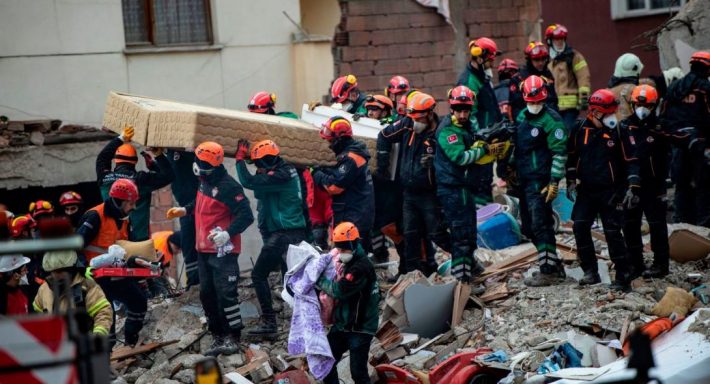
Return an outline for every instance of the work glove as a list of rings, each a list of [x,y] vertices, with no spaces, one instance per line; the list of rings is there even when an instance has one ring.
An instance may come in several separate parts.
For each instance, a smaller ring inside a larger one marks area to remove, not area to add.
[[[577,185],[576,181],[572,180],[567,180],[566,196],[570,201],[574,202],[576,198],[576,191]]]
[[[131,142],[135,132],[133,127],[129,126],[126,126],[118,137],[125,143]]]
[[[498,143],[494,143],[488,144],[486,147],[486,153],[497,158],[503,155],[505,151],[505,142],[499,142]]]
[[[545,203],[549,203],[553,201],[558,195],[559,189],[558,185],[556,182],[552,182],[546,186],[541,192],[542,194],[545,198]]]
[[[173,207],[169,209],[168,210],[166,214],[167,219],[171,220],[173,219],[180,218],[186,216],[187,212],[187,210],[183,207]]]
[[[420,164],[425,168],[430,168],[433,166],[434,156],[433,154],[425,154],[421,156],[420,160]]]
[[[357,121],[361,118],[362,118],[367,116],[357,113],[353,114],[352,117],[353,121]]]
[[[84,277],[89,280],[93,280],[93,268],[91,267],[86,267],[85,270]]]
[[[208,235],[208,240],[212,241],[217,247],[221,247],[225,245],[230,240],[230,236],[228,232],[226,231],[215,231]]]
[[[588,103],[588,95],[584,94],[582,94],[579,96],[578,105],[579,110],[583,111],[587,111],[588,109],[589,104]]]
[[[235,155],[235,159],[238,161],[242,161],[248,159],[249,157],[250,143],[246,140],[240,139],[237,144],[237,150]]]
[[[630,185],[626,192],[625,196],[621,204],[628,209],[633,209],[638,206],[640,201],[640,197],[638,196],[638,192],[639,186],[634,185]]]
[[[312,101],[308,103],[308,110],[310,111],[314,111],[315,108],[322,105],[322,103],[318,101]]]
[[[141,151],[140,153],[144,160],[148,169],[152,168],[154,161],[153,157],[148,153],[145,151]]]

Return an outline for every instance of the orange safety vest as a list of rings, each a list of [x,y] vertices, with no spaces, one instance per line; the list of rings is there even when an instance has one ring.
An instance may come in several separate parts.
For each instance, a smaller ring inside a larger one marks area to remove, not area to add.
[[[167,266],[171,261],[173,257],[169,243],[168,239],[173,233],[173,231],[163,231],[159,232],[153,233],[151,237],[154,242],[154,247],[156,251],[162,254],[161,263],[163,266]]]
[[[93,241],[84,248],[84,253],[88,262],[93,258],[99,255],[107,253],[109,246],[115,244],[117,240],[127,240],[129,224],[127,220],[122,222],[120,230],[118,227],[115,220],[105,215],[105,207],[104,203],[88,210],[98,212],[101,222],[99,230]]]

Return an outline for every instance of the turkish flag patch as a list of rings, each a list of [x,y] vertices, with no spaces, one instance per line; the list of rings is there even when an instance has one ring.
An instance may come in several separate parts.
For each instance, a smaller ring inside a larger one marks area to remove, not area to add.
[[[244,200],[245,196],[243,194],[239,194],[235,196],[235,200],[238,202],[242,202],[240,201]]]
[[[458,142],[458,136],[455,134],[453,134],[447,137],[447,141],[449,144],[453,144]]]
[[[349,273],[345,275],[345,279],[350,282],[352,282],[354,279],[354,277],[352,273]]]

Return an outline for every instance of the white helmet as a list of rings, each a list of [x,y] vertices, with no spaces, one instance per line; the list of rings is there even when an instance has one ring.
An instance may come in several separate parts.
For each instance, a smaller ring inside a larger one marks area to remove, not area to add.
[[[615,65],[614,76],[618,78],[623,77],[640,76],[641,72],[644,66],[637,55],[630,53],[625,53],[618,58]]]
[[[15,270],[30,262],[30,259],[24,256],[20,255],[4,255],[0,257],[0,273],[10,272]]]

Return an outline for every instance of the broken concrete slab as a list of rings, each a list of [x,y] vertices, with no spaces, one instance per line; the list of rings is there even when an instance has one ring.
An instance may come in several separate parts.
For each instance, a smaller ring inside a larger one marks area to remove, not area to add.
[[[404,306],[407,319],[407,326],[401,328],[401,331],[418,334],[423,337],[433,337],[449,329],[453,304],[454,290],[457,283],[454,281],[445,284],[433,285],[428,286],[420,283],[414,284],[408,288],[404,293]]]

